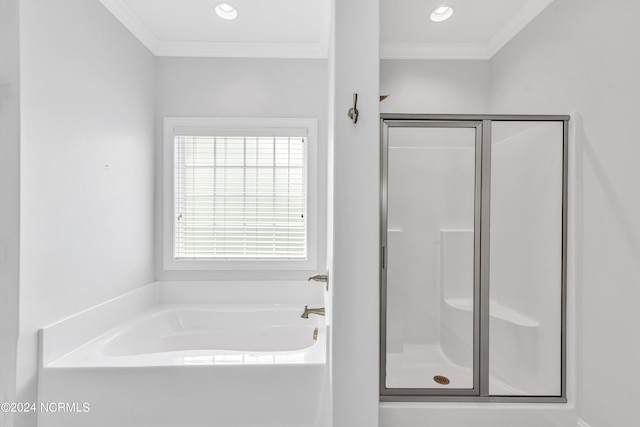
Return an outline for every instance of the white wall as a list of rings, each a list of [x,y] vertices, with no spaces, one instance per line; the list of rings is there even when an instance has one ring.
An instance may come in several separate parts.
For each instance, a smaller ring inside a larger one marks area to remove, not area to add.
[[[638,305],[640,298],[640,195],[638,189],[640,148],[637,125],[640,94],[640,58],[637,45],[640,33],[636,18],[640,13],[640,2],[633,0],[613,0],[606,3],[606,13],[598,0],[556,0],[493,59],[491,65],[491,110],[497,113],[557,113],[578,112],[582,119],[577,131],[576,188],[577,209],[571,215],[577,229],[575,250],[578,323],[578,394],[579,416],[593,427],[638,424],[637,403],[640,399],[637,385],[640,381],[640,342],[637,338],[639,324]]]
[[[15,380],[16,350],[18,327],[19,259],[19,186],[20,144],[19,125],[19,29],[18,0],[0,1],[0,68],[0,224],[0,402],[15,402]],[[1,412],[0,417],[0,425],[8,427],[12,426],[11,414]]]
[[[385,113],[420,113],[425,114],[464,113],[473,114],[486,113],[488,109],[490,82],[489,77],[489,62],[477,60],[381,60],[380,65],[380,94],[386,94],[391,95],[380,104],[380,112]]]
[[[35,401],[37,343],[36,334],[38,328],[147,283],[153,280],[153,159],[154,57],[96,0],[26,0],[20,2],[21,74],[21,193],[20,328],[18,378],[18,400],[24,402]],[[33,425],[32,416],[24,415],[17,425]]]
[[[333,171],[331,195],[332,216],[330,233],[333,244],[329,249],[331,264],[329,268],[331,300],[331,361],[332,427],[378,426],[379,276],[379,48],[379,2],[375,0],[334,0],[335,18],[330,62],[332,129],[329,149],[332,155],[329,168]],[[358,94],[359,119],[357,125],[350,122],[347,112],[353,104],[353,92]]]
[[[162,184],[162,118],[167,116],[250,117],[306,117],[318,119],[318,158],[309,161],[316,161],[318,166],[318,198],[320,207],[324,207],[326,202],[326,165],[328,109],[327,60],[275,59],[164,58],[158,58],[157,78],[156,139],[157,182]],[[156,273],[159,280],[194,280],[217,279],[223,280],[246,279],[250,280],[293,279],[305,279],[317,271],[272,271],[268,272],[252,271],[177,271],[163,270],[162,263],[162,188],[159,184],[156,189]],[[318,271],[322,271],[326,262],[326,212],[319,208],[318,217],[318,255]]]

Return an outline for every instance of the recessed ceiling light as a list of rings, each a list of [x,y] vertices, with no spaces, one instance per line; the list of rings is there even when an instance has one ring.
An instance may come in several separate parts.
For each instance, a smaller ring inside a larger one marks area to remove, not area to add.
[[[215,7],[215,11],[218,16],[223,19],[228,20],[233,20],[237,18],[238,14],[237,10],[233,6],[228,3],[218,3]]]
[[[436,22],[440,22],[444,21],[448,19],[452,16],[453,12],[453,8],[446,6],[442,6],[435,9],[431,12],[430,17],[431,21]]]

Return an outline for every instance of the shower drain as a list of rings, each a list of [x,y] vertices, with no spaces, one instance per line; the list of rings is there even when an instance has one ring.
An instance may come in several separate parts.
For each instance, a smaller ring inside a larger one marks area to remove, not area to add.
[[[437,375],[433,377],[433,380],[437,383],[442,385],[446,385],[450,384],[450,380],[447,377],[439,375]]]

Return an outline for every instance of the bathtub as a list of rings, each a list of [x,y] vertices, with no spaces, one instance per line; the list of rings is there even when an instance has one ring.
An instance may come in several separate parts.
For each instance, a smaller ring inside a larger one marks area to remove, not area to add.
[[[200,283],[154,283],[134,293],[82,313],[41,331],[41,366],[39,378],[39,401],[44,402],[75,402],[79,408],[87,403],[90,410],[85,412],[40,413],[38,427],[112,426],[133,427],[153,425],[159,427],[234,426],[259,426],[324,427],[328,397],[328,378],[326,337],[327,328],[324,316],[310,315],[308,319],[300,318],[305,305],[320,307],[323,302],[323,289],[306,283],[272,284],[258,283],[246,284]],[[239,303],[240,295],[253,295],[253,301]],[[114,315],[119,320],[106,324],[104,319]]]
[[[166,304],[151,308],[73,351],[50,363],[47,367],[91,367],[126,366],[130,367],[192,365],[267,364],[324,364],[326,355],[324,318],[312,315],[307,319],[301,318],[303,306],[299,305],[259,304],[243,305],[187,304],[172,305]]]

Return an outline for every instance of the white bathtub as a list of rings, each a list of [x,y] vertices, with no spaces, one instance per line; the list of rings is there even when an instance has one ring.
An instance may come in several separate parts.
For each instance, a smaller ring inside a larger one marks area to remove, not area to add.
[[[274,364],[324,363],[326,357],[324,317],[312,315],[307,319],[300,318],[305,305],[255,304],[248,305],[226,304],[166,304],[153,307],[51,363],[47,367],[167,366],[184,365]]]
[[[85,312],[43,330],[41,337],[42,361],[39,379],[39,401],[44,402],[77,402],[90,404],[90,412],[39,414],[38,427],[114,426],[127,427],[149,426],[160,427],[218,426],[258,426],[324,427],[328,392],[328,371],[326,363],[326,324],[324,316],[310,315],[308,319],[300,318],[305,306],[322,307],[323,289],[304,283],[277,284],[155,283],[130,295]],[[240,304],[236,296],[254,295],[253,302]],[[114,326],[100,323],[111,316],[120,317]]]

